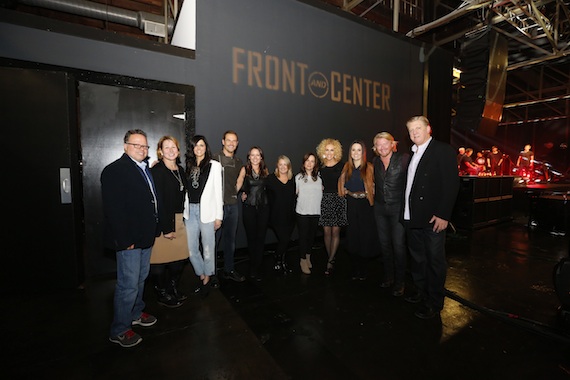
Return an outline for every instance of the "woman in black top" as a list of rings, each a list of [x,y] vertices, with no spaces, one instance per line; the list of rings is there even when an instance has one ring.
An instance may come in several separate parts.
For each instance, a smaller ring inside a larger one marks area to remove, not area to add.
[[[250,279],[257,281],[261,280],[260,274],[266,234],[270,212],[268,205],[268,200],[266,190],[266,183],[268,175],[268,170],[264,161],[263,152],[259,147],[255,146],[249,149],[247,157],[247,162],[240,172],[240,176],[245,175],[242,189],[243,213],[243,221],[246,233],[250,258]]]
[[[270,210],[270,221],[269,223],[277,238],[277,247],[275,253],[275,262],[274,269],[278,272],[284,274],[290,272],[287,266],[285,258],[291,235],[295,225],[295,211],[296,189],[291,166],[291,161],[287,156],[281,155],[278,159],[275,171],[268,177],[266,186],[268,191]]]
[[[319,221],[319,225],[323,227],[324,239],[324,243],[328,256],[327,268],[324,272],[328,275],[333,273],[336,253],[340,242],[340,232],[342,227],[347,225],[347,213],[346,198],[338,196],[338,180],[341,174],[344,164],[341,160],[342,156],[342,146],[338,140],[328,138],[321,141],[316,149],[319,158],[322,164],[320,169],[320,173],[323,184],[323,194],[321,204],[321,212]],[[313,266],[309,261],[309,268]]]
[[[188,298],[177,290],[181,276],[185,265],[188,261],[186,234],[182,218],[185,196],[188,187],[184,170],[179,163],[180,149],[178,140],[171,136],[163,136],[158,142],[157,153],[158,161],[151,169],[156,189],[159,206],[159,224],[161,235],[156,238],[151,257],[151,276],[158,299],[158,303],[167,307],[178,307]]]

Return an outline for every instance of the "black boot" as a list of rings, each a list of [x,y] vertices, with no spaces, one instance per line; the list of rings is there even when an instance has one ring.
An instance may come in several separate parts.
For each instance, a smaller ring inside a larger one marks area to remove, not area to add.
[[[181,302],[182,302],[186,301],[188,297],[186,295],[179,291],[178,286],[179,281],[177,279],[173,279],[170,281],[171,289],[171,293],[174,298]]]
[[[182,302],[186,301],[188,297],[180,291],[180,282],[186,262],[188,260],[182,260],[169,265],[170,278],[169,282],[170,292],[177,300]]]
[[[282,256],[280,255],[275,255],[275,259],[274,268],[275,272],[280,273],[282,273],[283,269],[283,265]]]
[[[285,254],[283,254],[281,258],[281,270],[282,274],[286,275],[292,273],[292,271],[287,264]]]
[[[166,289],[155,286],[154,288],[157,294],[157,303],[163,306],[171,308],[176,308],[182,305],[182,302],[181,302],[166,291]]]

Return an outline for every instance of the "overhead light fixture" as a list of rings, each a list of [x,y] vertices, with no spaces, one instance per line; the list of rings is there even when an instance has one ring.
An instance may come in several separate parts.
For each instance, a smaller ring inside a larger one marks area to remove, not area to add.
[[[176,114],[173,115],[173,117],[181,120],[186,120],[185,115],[185,111],[184,113]]]

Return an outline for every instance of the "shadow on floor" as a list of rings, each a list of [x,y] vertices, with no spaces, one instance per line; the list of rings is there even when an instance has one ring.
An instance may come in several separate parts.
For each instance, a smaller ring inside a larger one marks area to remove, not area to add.
[[[570,329],[558,317],[557,310],[560,304],[553,285],[553,268],[560,259],[569,255],[569,238],[529,227],[524,215],[510,222],[473,231],[461,231],[448,235],[447,252],[449,267],[446,285],[448,296],[440,319],[421,320],[414,317],[415,306],[379,287],[382,265],[379,259],[372,260],[367,281],[351,281],[349,259],[343,250],[339,250],[335,275],[325,276],[326,255],[322,247],[316,246],[312,255],[313,273],[309,276],[300,273],[295,246],[289,251],[288,262],[294,273],[282,277],[273,273],[271,254],[264,256],[265,276],[261,283],[221,281],[221,287],[204,299],[192,294],[198,282],[189,264],[183,278],[183,290],[192,296],[182,307],[175,309],[160,308],[149,286],[146,292],[147,310],[160,320],[154,328],[137,328],[144,340],[140,345],[126,350],[106,340],[112,314],[113,277],[90,280],[83,289],[46,295],[8,295],[4,296],[2,334],[5,350],[3,371],[5,378],[114,379],[122,378],[165,379],[416,379],[570,379]],[[239,251],[237,271],[248,273],[247,253]]]

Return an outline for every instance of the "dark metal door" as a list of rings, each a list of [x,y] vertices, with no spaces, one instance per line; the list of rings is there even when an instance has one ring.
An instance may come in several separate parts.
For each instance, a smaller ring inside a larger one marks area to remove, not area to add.
[[[184,94],[180,93],[102,84],[79,82],[78,88],[79,96],[79,111],[83,175],[83,198],[85,218],[85,244],[87,276],[109,274],[117,271],[113,252],[106,251],[102,244],[103,220],[100,186],[100,175],[104,167],[118,158],[123,154],[123,137],[128,129],[142,129],[148,134],[150,163],[157,159],[156,149],[158,140],[164,135],[171,135],[179,140],[181,147],[181,159],[184,164],[188,120],[183,117],[188,114],[187,102],[193,105],[193,91],[190,99]]]
[[[41,292],[75,287],[82,282],[81,234],[77,232],[81,222],[80,209],[74,179],[78,172],[77,148],[73,145],[77,140],[75,133],[75,108],[68,105],[75,105],[74,87],[66,74],[39,70],[0,67],[0,113],[5,153],[2,172],[3,186],[2,207],[5,226],[0,280],[2,292]]]

